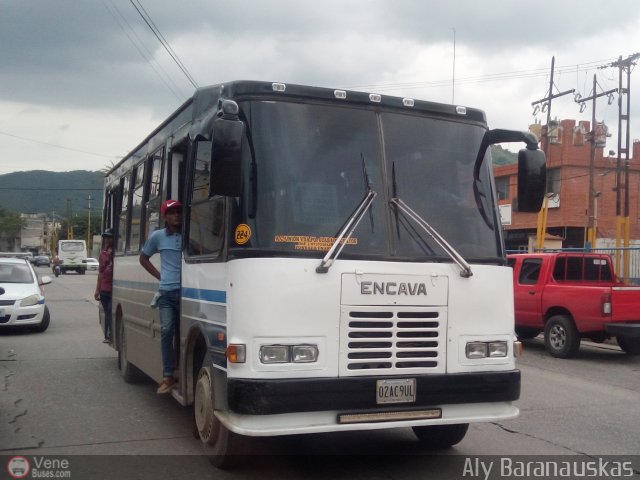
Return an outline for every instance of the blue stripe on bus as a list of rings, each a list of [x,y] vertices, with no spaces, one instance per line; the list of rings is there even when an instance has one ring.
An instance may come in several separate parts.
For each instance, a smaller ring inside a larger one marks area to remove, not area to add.
[[[197,300],[201,300],[219,303],[226,303],[226,291],[191,288],[182,288],[182,297]]]
[[[201,300],[219,303],[226,303],[226,291],[204,289],[190,288],[182,288],[182,297],[197,300]],[[139,282],[124,280],[114,280],[113,285],[121,288],[141,290],[156,292],[158,289],[158,283]]]
[[[112,285],[119,287],[127,289],[143,290],[147,291],[156,292],[158,289],[158,284],[149,282],[140,282],[124,280],[114,280]]]

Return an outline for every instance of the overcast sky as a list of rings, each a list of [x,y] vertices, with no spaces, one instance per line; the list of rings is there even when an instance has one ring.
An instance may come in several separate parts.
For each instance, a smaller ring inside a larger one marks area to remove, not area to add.
[[[589,0],[538,1],[494,0],[475,1],[387,0],[240,0],[234,1],[202,0],[0,0],[0,174],[25,170],[101,170],[126,154],[193,93],[195,89],[133,7],[143,8],[199,87],[242,78],[354,89],[476,107],[485,110],[491,128],[525,129],[536,119],[546,122],[546,113],[533,114],[532,102],[547,96],[551,61],[554,55],[556,67],[554,94],[574,88],[584,97],[592,95],[593,74],[598,75],[598,93],[618,87],[618,68],[597,68],[640,51],[640,5],[636,0],[600,2]],[[612,135],[606,149],[617,149],[617,95],[609,105],[606,96],[597,101],[596,117],[609,125]],[[570,94],[552,102],[552,117],[591,120],[591,102],[583,113]],[[640,72],[631,73],[631,139],[640,139]]]

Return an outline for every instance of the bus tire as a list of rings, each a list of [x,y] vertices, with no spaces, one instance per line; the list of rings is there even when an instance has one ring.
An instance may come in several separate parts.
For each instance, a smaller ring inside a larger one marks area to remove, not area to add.
[[[559,358],[570,358],[575,357],[579,349],[580,343],[580,337],[576,327],[571,317],[564,315],[554,315],[546,322],[544,333],[545,346],[548,352],[553,356]]]
[[[616,336],[616,340],[619,346],[627,355],[634,356],[640,355],[640,338],[634,338],[622,336]]]
[[[444,449],[449,448],[458,443],[464,438],[468,430],[469,423],[463,424],[444,425],[422,426],[416,426],[412,427],[414,434],[417,436],[421,443],[429,448],[438,449]]]
[[[519,339],[523,339],[525,340],[532,339],[539,335],[540,331],[539,329],[524,327],[516,327],[515,329],[516,335],[517,335]]]
[[[126,339],[124,325],[124,321],[119,321],[118,340],[118,365],[121,375],[125,382],[130,384],[139,383],[144,378],[144,374],[136,367],[127,360],[126,351]]]
[[[199,372],[195,386],[194,405],[194,414],[195,428],[211,463],[221,469],[226,469],[237,465],[240,459],[242,436],[236,434],[227,429],[215,415],[213,389],[213,372],[206,359]]]

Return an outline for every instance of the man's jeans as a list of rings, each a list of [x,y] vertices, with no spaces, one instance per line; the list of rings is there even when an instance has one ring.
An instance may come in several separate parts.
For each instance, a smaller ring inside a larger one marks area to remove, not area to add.
[[[112,292],[100,291],[100,301],[104,311],[104,317],[105,321],[104,330],[104,336],[106,340],[111,340],[112,336]]]
[[[163,367],[163,377],[173,377],[175,365],[174,356],[174,336],[176,335],[179,318],[180,306],[180,289],[168,291],[160,291],[160,297],[158,301],[159,314],[161,331],[161,348]]]

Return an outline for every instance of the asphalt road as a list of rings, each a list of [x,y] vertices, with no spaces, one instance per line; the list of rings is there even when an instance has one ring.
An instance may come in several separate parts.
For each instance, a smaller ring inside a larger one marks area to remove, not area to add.
[[[640,357],[630,358],[613,345],[583,344],[579,357],[571,360],[553,359],[545,352],[540,338],[527,342],[519,364],[523,378],[521,399],[517,403],[522,415],[512,422],[473,424],[463,442],[446,452],[426,452],[409,429],[253,439],[252,446],[257,454],[244,462],[239,471],[216,471],[201,454],[201,444],[192,435],[192,412],[168,396],[158,396],[152,381],[130,386],[121,380],[117,367],[116,352],[103,342],[97,318],[97,303],[92,297],[97,273],[89,272],[85,275],[68,274],[55,279],[45,288],[52,319],[50,328],[43,334],[0,329],[0,463],[14,455],[69,457],[73,462],[72,478],[373,478],[377,479],[426,478],[429,472],[439,472],[435,478],[462,478],[465,459],[480,456],[532,455],[539,459],[546,455],[579,455],[586,459],[615,454],[633,462],[635,473],[640,471],[640,442]],[[40,274],[47,274],[48,268],[38,267]],[[7,470],[0,464],[0,479]]]

